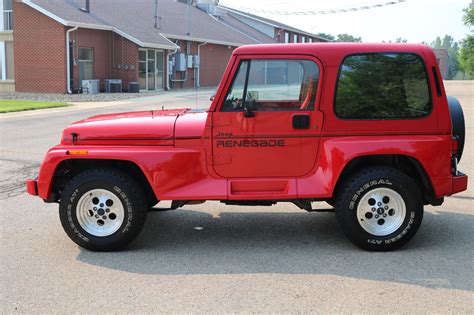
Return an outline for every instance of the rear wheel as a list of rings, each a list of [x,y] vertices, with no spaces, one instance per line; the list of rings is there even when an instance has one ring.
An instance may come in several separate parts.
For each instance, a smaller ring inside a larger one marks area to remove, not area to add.
[[[145,222],[147,211],[144,194],[139,188],[136,182],[125,174],[114,170],[87,170],[71,180],[65,188],[60,203],[60,217],[63,228],[68,235],[75,243],[84,248],[95,251],[108,251],[122,248],[134,239],[140,232]]]
[[[408,242],[416,233],[421,223],[423,215],[423,204],[420,190],[413,179],[398,170],[386,167],[373,167],[365,170],[354,175],[341,186],[336,197],[336,216],[343,231],[354,244],[364,249],[374,251],[387,251],[396,249]]]

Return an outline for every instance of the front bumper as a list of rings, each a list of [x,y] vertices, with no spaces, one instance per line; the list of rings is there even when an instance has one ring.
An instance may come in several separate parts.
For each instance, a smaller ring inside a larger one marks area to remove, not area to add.
[[[37,178],[33,179],[28,179],[26,182],[26,189],[28,193],[29,194],[33,196],[38,196],[38,183]]]

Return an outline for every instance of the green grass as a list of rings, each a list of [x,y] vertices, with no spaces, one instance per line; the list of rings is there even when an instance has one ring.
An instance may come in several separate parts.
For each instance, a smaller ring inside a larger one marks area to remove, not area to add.
[[[69,104],[61,102],[49,102],[41,101],[19,100],[0,100],[0,113],[16,112],[21,111],[40,109],[60,107],[70,106]]]

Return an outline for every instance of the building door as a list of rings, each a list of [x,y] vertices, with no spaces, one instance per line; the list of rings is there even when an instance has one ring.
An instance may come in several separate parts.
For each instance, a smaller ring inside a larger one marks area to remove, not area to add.
[[[164,88],[164,53],[163,51],[148,49],[139,49],[139,76],[140,90],[144,91],[149,90],[158,90]]]
[[[82,87],[82,81],[85,80],[90,80],[94,79],[94,66],[93,49],[91,48],[79,48],[79,56],[78,60],[79,64],[79,83]]]
[[[156,85],[156,89],[164,89],[164,52],[162,51],[156,51],[156,79],[155,77]]]

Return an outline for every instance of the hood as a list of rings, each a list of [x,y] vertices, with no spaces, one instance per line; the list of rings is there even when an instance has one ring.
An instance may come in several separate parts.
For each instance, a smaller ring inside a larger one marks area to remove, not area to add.
[[[64,129],[61,144],[96,145],[102,144],[111,145],[174,145],[174,131],[176,120],[179,116],[184,114],[190,110],[186,109],[177,109],[175,110],[143,111],[139,112],[131,112],[112,114],[94,116],[74,123]]]

